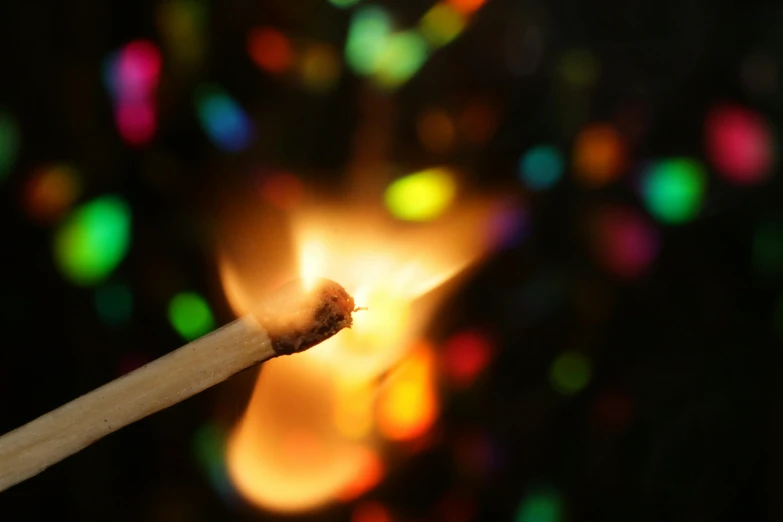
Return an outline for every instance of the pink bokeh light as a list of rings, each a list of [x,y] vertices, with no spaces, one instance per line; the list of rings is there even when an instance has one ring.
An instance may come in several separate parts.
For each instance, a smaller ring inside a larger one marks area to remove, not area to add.
[[[762,116],[750,110],[735,106],[719,106],[712,110],[707,119],[706,128],[707,155],[718,172],[730,181],[742,184],[754,184],[765,180],[769,174],[774,159],[773,142],[769,126]]]

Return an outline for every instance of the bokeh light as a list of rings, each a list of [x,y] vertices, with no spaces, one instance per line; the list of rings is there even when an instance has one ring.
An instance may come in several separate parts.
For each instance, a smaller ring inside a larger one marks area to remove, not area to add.
[[[397,368],[378,398],[377,413],[377,425],[379,430],[387,439],[397,441],[411,440],[426,434],[437,419],[438,409],[437,393],[434,387],[434,356],[428,347],[421,347],[406,358]]]
[[[559,494],[550,488],[531,488],[531,490],[525,497],[520,504],[515,517],[515,522],[559,522],[563,520],[563,514],[562,501]]]
[[[642,275],[656,258],[659,248],[659,238],[655,227],[640,213],[634,209],[627,207],[613,207],[599,211],[594,220],[591,241],[595,253],[599,261],[608,271],[622,278],[634,278]]]
[[[325,44],[315,44],[308,47],[302,52],[301,59],[299,64],[302,81],[306,88],[313,92],[322,93],[330,90],[336,85],[341,73],[341,65],[339,53],[331,45]]]
[[[331,4],[339,8],[345,8],[350,7],[358,3],[361,0],[329,0]]]
[[[655,218],[664,223],[671,224],[679,224],[693,219],[698,213],[701,208],[706,179],[703,167],[696,160],[679,158],[663,160],[652,164],[644,171],[641,186],[641,190],[645,205],[648,210]]]
[[[26,182],[23,197],[23,203],[25,211],[32,219],[40,223],[50,223],[62,218],[71,206],[79,197],[82,191],[82,185],[80,173],[72,166],[67,164],[53,164],[35,170]]]
[[[580,392],[589,384],[592,373],[591,362],[584,354],[574,351],[567,351],[555,358],[550,369],[550,381],[555,390],[564,395],[571,395]]]
[[[357,9],[352,18],[346,42],[345,54],[346,62],[356,74],[367,76],[376,71],[381,57],[387,45],[392,29],[392,23],[391,18],[387,12],[378,6],[368,6]]]
[[[94,291],[94,303],[98,316],[104,323],[114,326],[125,324],[130,321],[133,307],[133,295],[131,290],[126,284],[116,283],[108,283],[96,287]]]
[[[226,92],[221,88],[215,85],[202,85],[197,89],[195,99],[200,121],[206,133],[214,145],[225,152],[238,152],[248,147],[254,138],[254,130],[253,123],[238,103]]]
[[[69,216],[56,232],[54,239],[54,254],[58,267],[63,274],[74,283],[80,285],[92,285],[101,281],[111,274],[116,267],[124,258],[129,248],[130,240],[131,218],[130,209],[124,199],[112,195],[101,197],[79,207]]]
[[[767,178],[770,173],[774,156],[773,139],[768,124],[760,114],[744,108],[733,106],[719,106],[711,111],[706,121],[706,140],[707,154],[717,171],[730,181],[742,184],[758,183]]]
[[[392,215],[400,219],[410,221],[428,221],[436,218],[445,212],[453,200],[456,194],[456,184],[452,174],[447,168],[433,168],[411,174],[395,181],[387,188],[385,195],[386,205]]]
[[[445,342],[441,352],[440,365],[443,373],[452,386],[459,388],[470,386],[491,361],[493,353],[492,345],[487,336],[477,331],[468,330],[454,335]]]
[[[600,186],[615,180],[621,175],[624,168],[625,158],[624,145],[621,137],[615,128],[608,124],[593,124],[580,131],[575,140],[573,154],[573,162],[574,172],[577,178],[587,186]]]
[[[530,218],[528,210],[523,204],[514,202],[500,202],[493,211],[487,227],[487,233],[491,243],[495,249],[502,249],[514,247],[527,238],[530,230]]]
[[[20,143],[20,132],[15,119],[7,112],[0,110],[0,181],[8,175],[16,160]]]
[[[158,84],[161,69],[162,59],[159,51],[154,43],[146,40],[136,40],[125,45],[117,52],[109,57],[105,65],[107,87],[114,102],[139,103],[149,100]]]
[[[206,45],[205,40],[205,28],[208,17],[208,6],[206,0],[168,0],[157,4],[156,19],[168,57],[172,58],[174,64],[187,68],[195,68],[202,61]]]
[[[115,118],[119,134],[126,143],[133,146],[142,145],[150,141],[154,136],[156,129],[156,117],[154,107],[151,102],[120,102],[115,109]]]
[[[459,36],[464,29],[467,22],[463,14],[450,4],[441,1],[437,3],[428,11],[424,14],[419,23],[419,29],[424,37],[432,47],[436,48],[441,47],[449,43]]]
[[[174,296],[170,302],[168,312],[169,320],[174,329],[186,340],[191,341],[211,331],[215,326],[215,322],[210,308],[206,300],[198,294],[193,292],[183,292]]]
[[[248,52],[252,60],[262,69],[271,73],[280,73],[286,71],[291,65],[293,58],[293,51],[287,37],[279,31],[270,27],[258,27],[251,30],[248,36],[247,43]]]
[[[131,146],[139,146],[147,144],[154,136],[157,124],[156,117],[156,102],[155,97],[160,75],[162,58],[155,44],[146,40],[137,40],[127,44],[115,53],[109,56],[105,64],[105,82],[114,105],[114,115],[118,131],[122,139]]]
[[[460,12],[465,15],[469,15],[478,10],[482,6],[483,6],[486,0],[448,0],[448,3],[456,10]]]
[[[600,62],[597,56],[589,50],[578,48],[567,51],[561,55],[558,64],[558,71],[565,82],[571,86],[580,88],[589,87],[596,83],[600,74]]]
[[[528,150],[521,158],[519,166],[519,174],[525,186],[533,190],[542,190],[550,188],[556,184],[562,177],[564,169],[564,160],[559,150],[553,146],[541,145]]]
[[[426,61],[428,56],[428,48],[426,43],[419,33],[415,31],[395,32],[389,36],[383,51],[378,57],[376,74],[378,83],[383,87],[392,88],[399,86],[413,76]]]
[[[449,115],[444,109],[436,107],[432,107],[421,112],[417,120],[417,134],[420,142],[429,152],[436,153],[441,153],[446,152],[452,148],[455,137],[455,127],[453,122]]]

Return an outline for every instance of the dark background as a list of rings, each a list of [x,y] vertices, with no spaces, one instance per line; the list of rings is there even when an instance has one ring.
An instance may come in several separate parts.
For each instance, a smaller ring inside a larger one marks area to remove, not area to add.
[[[325,0],[226,0],[207,2],[203,60],[188,75],[168,66],[165,47],[158,99],[159,123],[155,138],[144,147],[128,147],[117,133],[101,70],[108,55],[133,39],[162,40],[156,1],[2,1],[0,9],[0,106],[17,121],[21,145],[13,167],[0,186],[0,398],[0,431],[8,431],[184,343],[167,321],[168,302],[177,291],[194,290],[207,297],[219,324],[233,319],[218,284],[215,265],[216,197],[224,187],[253,186],[254,166],[283,168],[310,183],[337,184],[349,159],[361,101],[369,95],[392,98],[396,110],[389,157],[402,170],[445,163],[462,168],[475,191],[509,195],[524,202],[530,225],[526,237],[492,253],[437,315],[430,335],[441,340],[469,325],[491,333],[495,358],[470,389],[445,396],[437,443],[406,461],[364,498],[383,503],[397,520],[627,521],[632,520],[783,520],[781,430],[781,312],[776,313],[783,275],[783,257],[768,251],[783,248],[783,204],[778,166],[773,162],[765,182],[738,185],[720,176],[705,153],[704,130],[709,109],[724,102],[758,112],[773,131],[780,119],[783,6],[771,1],[562,1],[488,0],[459,38],[438,51],[407,84],[386,95],[346,67],[330,92],[314,94],[259,69],[248,57],[244,39],[253,26],[264,25],[343,48],[352,10],[337,9]],[[194,450],[194,434],[215,415],[216,397],[229,386],[237,387],[236,410],[247,400],[241,385],[229,383],[128,427],[0,495],[0,520],[163,521],[282,519],[216,493]],[[57,224],[32,221],[23,204],[24,184],[39,165],[65,161],[80,170],[84,189],[74,206],[109,192],[126,198],[133,216],[131,248],[108,280],[128,285],[134,297],[130,321],[106,325],[95,312],[93,288],[73,285],[56,270],[51,247]],[[700,214],[684,224],[653,223],[661,241],[657,257],[636,277],[619,277],[595,258],[583,225],[604,207],[618,205],[646,212],[633,180],[646,160],[673,156],[695,157],[706,166],[707,186]],[[428,152],[416,139],[416,114],[433,103],[458,109],[475,95],[491,101],[498,123],[485,141],[439,153]],[[578,131],[592,121],[614,121],[631,143],[622,178],[602,187],[585,186],[570,170],[568,158]],[[200,129],[192,94],[204,81],[222,85],[261,124],[251,147],[235,155],[216,148]],[[555,143],[567,159],[565,177],[550,190],[533,192],[517,179],[517,164],[524,151],[540,142]],[[566,397],[551,388],[548,375],[553,359],[567,349],[588,354],[593,378],[581,392]],[[587,48],[601,62],[597,79],[584,89],[564,88],[557,64],[564,51]],[[537,486],[558,491],[562,517],[523,518],[519,507]],[[514,60],[528,52],[523,35],[534,25],[542,33],[539,59],[524,75],[514,71]],[[403,26],[414,25],[431,1],[382,2]],[[489,455],[463,463],[455,446],[468,433],[485,440]],[[354,502],[296,520],[350,520]],[[754,55],[762,73],[743,75]]]

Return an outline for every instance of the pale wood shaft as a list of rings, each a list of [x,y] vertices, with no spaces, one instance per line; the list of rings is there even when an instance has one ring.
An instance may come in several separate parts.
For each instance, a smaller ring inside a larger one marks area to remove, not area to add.
[[[93,391],[72,401],[5,435],[0,438],[0,492],[35,475],[57,462],[77,452],[99,439],[133,422],[170,406],[225,380],[240,371],[276,355],[266,332],[250,317],[239,319]]]

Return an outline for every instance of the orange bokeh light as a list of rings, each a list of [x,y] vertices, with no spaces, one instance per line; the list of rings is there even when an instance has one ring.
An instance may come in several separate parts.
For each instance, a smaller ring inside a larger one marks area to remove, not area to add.
[[[624,144],[620,135],[613,126],[606,124],[594,124],[582,130],[578,135],[574,144],[573,163],[576,176],[587,185],[598,186],[611,182],[620,176],[624,167]]]
[[[247,42],[248,52],[253,61],[261,68],[272,73],[278,73],[283,72],[289,68],[293,59],[293,52],[288,39],[285,35],[276,29],[265,27],[254,28],[249,34]]]
[[[67,165],[52,165],[40,169],[33,173],[25,186],[23,202],[27,214],[32,218],[41,223],[50,223],[62,217],[74,202],[81,195],[81,181],[78,173],[74,168]]]
[[[448,3],[456,10],[466,15],[470,14],[474,12],[484,5],[487,0],[448,0]]]

